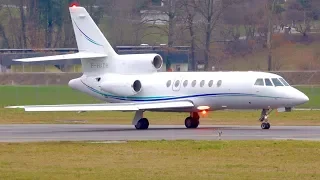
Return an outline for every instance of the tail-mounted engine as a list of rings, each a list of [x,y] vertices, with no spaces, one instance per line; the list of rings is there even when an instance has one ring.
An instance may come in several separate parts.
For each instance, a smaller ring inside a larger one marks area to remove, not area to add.
[[[133,80],[117,79],[117,81],[107,81],[102,83],[101,86],[101,90],[108,93],[119,96],[132,96],[138,93],[142,90],[142,85],[140,81],[141,80]]]
[[[121,66],[117,67],[118,72],[122,72],[128,74],[135,74],[150,73],[155,72],[161,69],[163,65],[163,58],[158,54],[129,54],[125,55],[120,55],[116,58],[118,58],[117,62],[120,64],[121,61]]]

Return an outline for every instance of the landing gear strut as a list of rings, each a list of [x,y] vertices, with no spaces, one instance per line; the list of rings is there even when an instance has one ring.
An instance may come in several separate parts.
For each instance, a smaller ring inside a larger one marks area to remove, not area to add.
[[[260,121],[262,122],[261,127],[263,129],[270,129],[271,126],[269,122],[268,123],[268,118],[269,114],[273,111],[273,109],[271,110],[267,109],[263,109],[261,113],[261,116],[259,120]]]
[[[199,124],[199,120],[200,118],[197,112],[193,112],[189,114],[191,115],[185,119],[185,124],[186,128],[197,128]]]
[[[135,115],[132,121],[132,123],[135,127],[135,128],[139,130],[148,129],[149,125],[149,122],[147,118],[143,118],[143,111],[139,110],[140,111],[136,111]]]

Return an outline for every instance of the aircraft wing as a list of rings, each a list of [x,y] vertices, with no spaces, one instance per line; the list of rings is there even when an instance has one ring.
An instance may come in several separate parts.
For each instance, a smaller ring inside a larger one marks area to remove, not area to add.
[[[13,59],[13,61],[26,62],[31,62],[46,61],[59,60],[76,59],[93,58],[100,58],[107,57],[107,55],[106,54],[102,54],[86,52],[79,52],[77,53],[69,54],[57,55],[51,56],[37,57],[31,58],[17,59]]]
[[[136,103],[116,103],[94,104],[72,104],[50,105],[39,105],[17,106],[9,106],[5,108],[21,108],[26,110],[24,111],[35,112],[43,112],[64,111],[130,111],[147,110],[164,109],[173,108],[171,109],[180,108],[190,108],[195,107],[193,103],[189,101],[177,101],[173,102],[158,102]]]

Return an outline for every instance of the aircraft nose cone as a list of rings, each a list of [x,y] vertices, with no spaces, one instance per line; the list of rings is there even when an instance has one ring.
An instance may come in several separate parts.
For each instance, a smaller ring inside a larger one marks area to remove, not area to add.
[[[298,104],[303,104],[308,102],[309,100],[308,95],[307,97],[304,93],[300,92],[297,94],[296,100]]]
[[[301,98],[301,102],[303,103],[307,103],[309,100],[308,96],[306,96],[306,95],[302,93]]]

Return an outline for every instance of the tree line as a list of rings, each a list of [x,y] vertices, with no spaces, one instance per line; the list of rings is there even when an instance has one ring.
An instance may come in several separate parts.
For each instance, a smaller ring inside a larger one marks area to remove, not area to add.
[[[68,8],[73,3],[77,3],[86,8],[110,41],[113,46],[122,45],[138,45],[144,43],[155,45],[167,44],[168,53],[174,50],[173,45],[187,45],[191,47],[190,57],[191,61],[191,69],[195,69],[198,63],[204,63],[206,70],[210,70],[211,60],[217,60],[216,41],[230,42],[234,45],[241,40],[245,41],[248,45],[258,43],[269,49],[268,62],[272,57],[272,38],[274,33],[286,27],[294,29],[306,37],[316,26],[319,21],[320,9],[320,0],[314,0],[76,0],[1,0],[0,5],[0,48],[61,48],[76,47],[73,31]],[[231,48],[227,53],[231,54],[237,48]],[[200,51],[202,59],[197,57]],[[195,61],[195,59],[201,59],[202,62]],[[154,16],[155,11],[159,16]],[[223,56],[227,54],[224,50]]]

